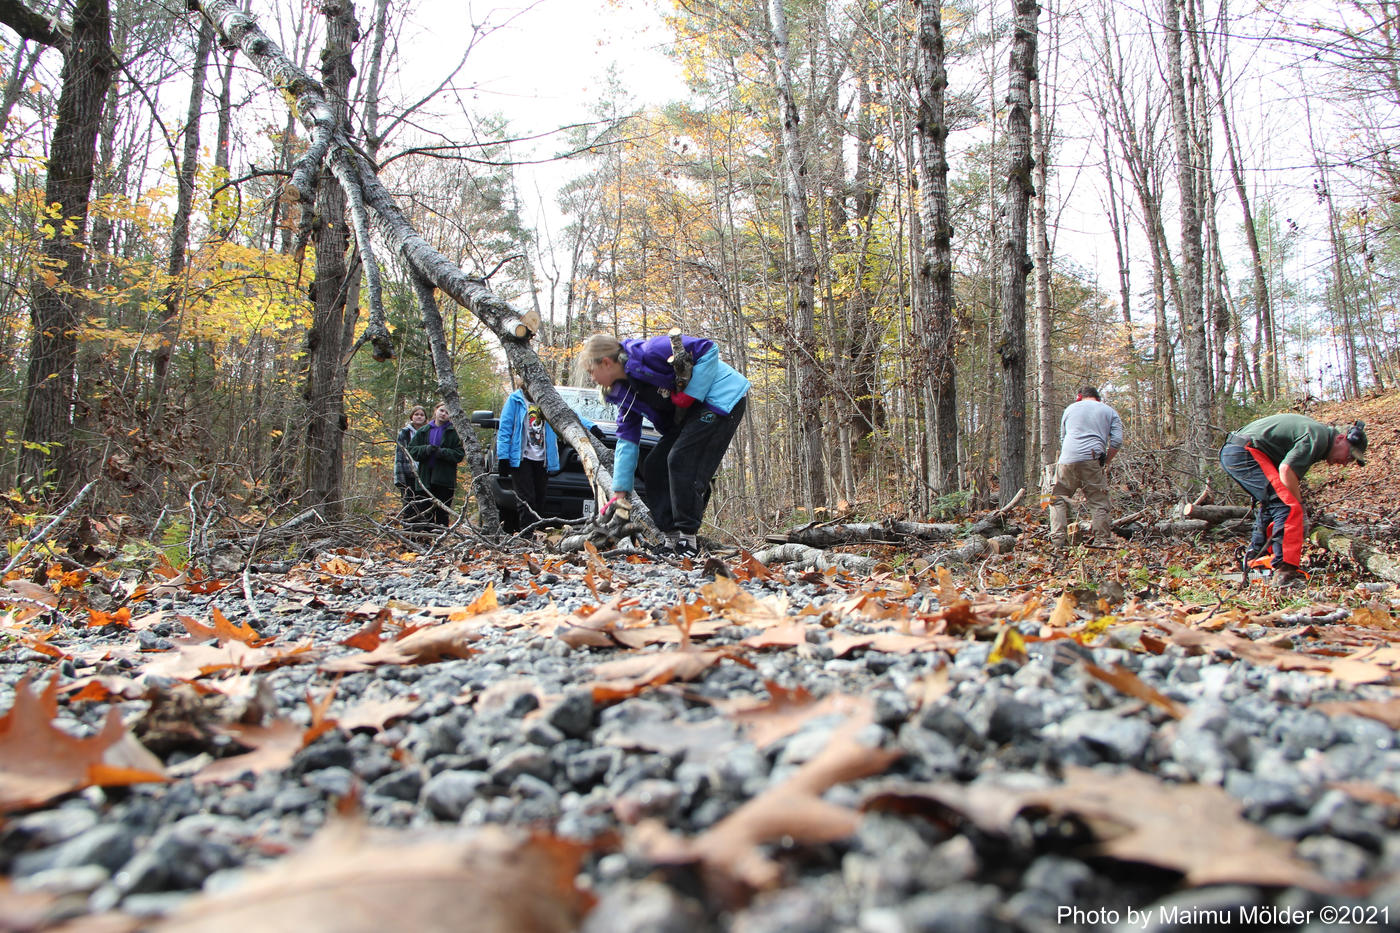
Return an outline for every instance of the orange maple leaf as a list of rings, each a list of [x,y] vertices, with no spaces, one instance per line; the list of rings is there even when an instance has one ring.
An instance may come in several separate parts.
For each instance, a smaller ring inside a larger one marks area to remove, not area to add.
[[[14,705],[0,720],[0,812],[36,806],[63,794],[91,786],[112,786],[168,780],[159,761],[126,731],[119,708],[113,705],[101,730],[95,735],[79,739],[52,725],[57,712],[58,677],[53,677],[41,691],[32,691],[27,675],[16,685]]]
[[[131,629],[131,612],[129,607],[123,607],[114,613],[109,613],[95,609],[90,609],[88,627],[102,627],[108,625],[115,625]]]

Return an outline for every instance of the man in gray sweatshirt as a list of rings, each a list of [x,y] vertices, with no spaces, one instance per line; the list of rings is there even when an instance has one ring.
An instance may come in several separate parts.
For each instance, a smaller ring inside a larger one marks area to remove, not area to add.
[[[1081,389],[1075,401],[1064,409],[1061,424],[1061,452],[1057,463],[1050,507],[1050,536],[1052,544],[1063,547],[1067,542],[1069,498],[1081,490],[1091,515],[1095,543],[1101,545],[1112,544],[1108,489],[1105,471],[1123,443],[1122,421],[1114,409],[1101,401],[1096,387],[1087,386]]]

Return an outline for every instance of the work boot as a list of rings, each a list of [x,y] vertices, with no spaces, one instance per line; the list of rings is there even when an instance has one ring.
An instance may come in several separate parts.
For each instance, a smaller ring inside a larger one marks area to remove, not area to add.
[[[1288,564],[1282,564],[1275,572],[1271,581],[1271,587],[1277,589],[1303,587],[1308,583],[1308,575],[1295,566]]]

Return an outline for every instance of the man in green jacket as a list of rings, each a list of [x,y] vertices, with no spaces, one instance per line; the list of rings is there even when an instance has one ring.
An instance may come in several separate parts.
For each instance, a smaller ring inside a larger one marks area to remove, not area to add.
[[[1300,496],[1299,481],[1313,464],[1324,461],[1338,466],[1352,460],[1364,465],[1367,439],[1362,421],[1340,430],[1299,414],[1284,413],[1259,418],[1230,435],[1220,453],[1221,466],[1259,505],[1246,560],[1254,560],[1269,551],[1270,565],[1276,570],[1272,582],[1277,586],[1293,586],[1307,579],[1300,570],[1305,518]]]
[[[419,465],[419,474],[428,491],[436,502],[430,502],[431,511],[423,510],[430,516],[432,524],[442,527],[448,526],[451,516],[450,510],[455,494],[457,464],[465,458],[463,442],[451,421],[445,403],[440,403],[435,407],[433,420],[416,431],[409,446],[410,455]]]

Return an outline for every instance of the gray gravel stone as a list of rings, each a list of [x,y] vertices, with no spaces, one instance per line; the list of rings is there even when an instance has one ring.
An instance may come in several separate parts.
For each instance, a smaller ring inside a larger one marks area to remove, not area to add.
[[[481,794],[483,788],[490,784],[490,776],[481,771],[445,771],[430,778],[424,783],[421,793],[422,801],[432,815],[440,820],[455,822],[459,819],[469,804]]]
[[[669,886],[653,881],[638,881],[619,884],[610,888],[587,917],[582,928],[582,933],[703,933],[708,929],[703,912],[693,900],[683,897]]]
[[[592,692],[587,690],[572,690],[545,712],[545,720],[569,738],[584,738],[592,731],[595,708]]]
[[[424,774],[416,768],[404,768],[404,769],[388,774],[372,783],[369,789],[371,793],[394,800],[416,802],[424,785]]]
[[[64,869],[95,865],[112,872],[120,868],[133,856],[138,839],[138,831],[123,821],[98,825],[56,846],[36,852],[20,854],[15,860],[11,873],[18,877],[54,869]]]
[[[163,828],[113,877],[113,884],[124,896],[170,890],[179,891],[197,889],[213,871],[236,866],[244,860],[237,844],[240,838],[251,835],[242,822],[224,817],[195,815]]]

